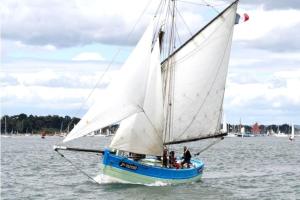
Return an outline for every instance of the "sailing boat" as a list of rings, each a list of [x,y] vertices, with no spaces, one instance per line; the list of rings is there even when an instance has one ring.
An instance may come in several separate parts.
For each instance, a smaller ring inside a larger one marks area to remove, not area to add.
[[[223,117],[222,130],[223,133],[227,133],[228,134],[224,137],[236,137],[238,136],[234,133],[229,131],[228,124],[227,125],[225,114],[223,114]]]
[[[291,127],[291,135],[289,136],[289,140],[292,141],[295,139],[294,130],[294,124],[292,124]]]
[[[196,141],[203,139],[223,137],[227,134],[220,131],[220,125],[223,102],[233,31],[236,20],[237,1],[233,2],[206,25],[178,48],[173,50],[175,42],[175,22],[176,1],[170,0],[166,7],[170,8],[171,23],[170,30],[164,30],[164,26],[159,23],[158,16],[151,22],[133,51],[121,69],[121,76],[113,80],[107,89],[106,95],[93,105],[62,142],[67,142],[84,136],[94,131],[113,124],[121,124],[112,140],[108,149],[100,150],[74,148],[63,146],[53,146],[56,151],[63,150],[97,152],[103,154],[102,169],[103,174],[113,177],[121,181],[133,183],[150,184],[159,181],[166,183],[177,183],[194,182],[201,178],[204,167],[202,160],[192,159],[190,167],[185,167],[181,169],[163,167],[159,157],[163,156],[163,151],[171,145]],[[162,52],[167,45],[169,47],[167,57],[162,59]]]
[[[3,135],[1,131],[1,137],[2,137],[6,138],[11,137],[12,134],[9,135],[7,132],[7,120],[5,115],[4,118],[4,133]],[[1,119],[2,121],[2,118]],[[2,123],[1,124],[2,126]],[[2,132],[2,129],[1,130]]]

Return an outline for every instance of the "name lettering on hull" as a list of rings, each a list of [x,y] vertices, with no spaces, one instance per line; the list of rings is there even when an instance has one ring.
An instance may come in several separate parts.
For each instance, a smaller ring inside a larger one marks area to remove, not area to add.
[[[119,165],[121,167],[133,170],[137,170],[138,168],[138,166],[124,162],[120,162]]]

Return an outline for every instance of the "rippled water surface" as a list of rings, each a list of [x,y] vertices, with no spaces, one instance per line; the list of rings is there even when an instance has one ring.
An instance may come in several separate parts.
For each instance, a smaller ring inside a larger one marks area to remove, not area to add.
[[[82,174],[52,150],[52,146],[63,139],[59,137],[48,137],[42,140],[39,136],[19,137],[1,138],[1,199],[53,199],[107,199],[111,200],[118,199],[241,199],[300,199],[300,137],[296,137],[296,141],[291,142],[286,138],[263,137],[245,138],[226,138],[221,142],[204,152],[200,157],[205,162],[205,169],[202,181],[190,184],[159,186],[152,186],[112,183],[102,180],[101,184],[95,183]],[[100,156],[89,153],[74,153],[64,152],[65,156],[81,168],[92,177],[102,177],[99,168]],[[109,138],[95,137],[93,138],[84,138],[69,145],[91,148],[101,148],[109,144]],[[191,152],[195,153],[207,145],[209,141],[203,141],[188,144]],[[182,150],[182,146],[174,147],[179,154]]]

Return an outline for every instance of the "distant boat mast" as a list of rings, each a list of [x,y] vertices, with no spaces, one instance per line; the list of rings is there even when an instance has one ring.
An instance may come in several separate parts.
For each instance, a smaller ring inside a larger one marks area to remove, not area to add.
[[[4,119],[5,119],[5,129],[4,134],[7,134],[7,126],[6,115]]]

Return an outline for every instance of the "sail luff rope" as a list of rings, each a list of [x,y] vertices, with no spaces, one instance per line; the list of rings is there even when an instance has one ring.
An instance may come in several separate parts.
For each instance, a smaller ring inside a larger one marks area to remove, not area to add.
[[[79,113],[83,108],[83,107],[94,92],[95,90],[98,86],[107,72],[115,61],[115,60],[123,48],[124,47],[119,47],[117,51],[114,55],[112,59],[109,63],[105,69],[103,73],[99,78],[97,81],[95,86],[93,87],[91,91],[87,97],[83,102],[75,115],[76,117]],[[148,8],[152,1],[153,0],[149,0],[142,12],[140,14],[136,22],[131,30],[126,37],[126,40],[129,40],[138,23],[140,22],[142,17],[146,12]],[[74,120],[74,118],[72,118],[70,122],[69,121],[67,128]]]

